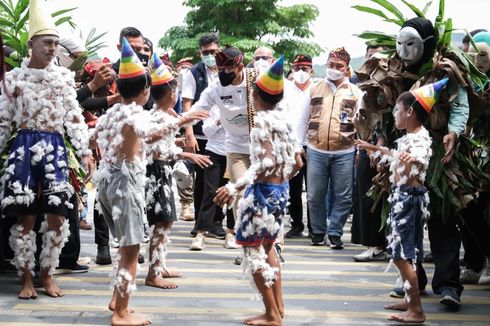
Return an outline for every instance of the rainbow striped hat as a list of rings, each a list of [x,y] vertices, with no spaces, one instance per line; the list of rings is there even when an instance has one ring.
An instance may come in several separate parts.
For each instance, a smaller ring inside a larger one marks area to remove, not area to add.
[[[151,61],[150,61],[152,85],[158,85],[162,84],[167,83],[173,80],[174,78],[170,71],[169,70],[161,60],[158,55],[154,52]]]
[[[145,74],[146,70],[141,62],[134,52],[132,48],[124,36],[122,40],[121,55],[120,64],[118,77],[121,79],[137,77]]]
[[[410,91],[423,108],[428,112],[430,112],[432,108],[439,98],[440,94],[445,86],[447,85],[449,79],[447,77],[432,84],[425,85],[417,89]]]
[[[284,56],[281,56],[278,60],[273,63],[267,72],[267,73],[260,75],[257,79],[256,83],[259,88],[266,93],[272,95],[277,95],[283,93],[284,87],[284,79],[283,75],[284,67]]]

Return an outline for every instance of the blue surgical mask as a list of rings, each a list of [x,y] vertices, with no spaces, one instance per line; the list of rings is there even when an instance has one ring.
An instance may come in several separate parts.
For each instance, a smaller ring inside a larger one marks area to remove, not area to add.
[[[216,60],[214,55],[210,54],[209,55],[205,55],[201,57],[203,63],[208,67],[215,67],[216,65]]]

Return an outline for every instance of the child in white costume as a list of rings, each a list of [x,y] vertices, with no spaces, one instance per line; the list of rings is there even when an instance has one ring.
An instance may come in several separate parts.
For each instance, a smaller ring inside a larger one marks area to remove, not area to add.
[[[1,179],[2,189],[1,203],[4,215],[18,218],[18,223],[11,228],[10,244],[14,252],[13,263],[22,279],[22,288],[18,298],[26,299],[38,297],[33,285],[36,245],[35,234],[32,230],[37,214],[46,214],[46,219],[42,222],[40,231],[43,235],[43,246],[40,256],[41,274],[41,282],[49,296],[56,297],[63,296],[61,289],[54,283],[52,275],[59,262],[59,255],[69,235],[68,223],[65,218],[72,205],[69,201],[73,191],[68,179],[67,152],[64,138],[66,134],[90,174],[92,167],[91,153],[88,149],[88,134],[81,109],[77,102],[73,75],[69,70],[54,65],[53,61],[58,47],[59,38],[50,15],[44,12],[41,1],[30,1],[29,46],[32,57],[23,61],[20,67],[6,73],[0,96],[0,151],[9,150],[8,157],[5,163]]]
[[[291,125],[286,120],[282,112],[276,110],[276,105],[283,97],[283,56],[272,65],[267,73],[259,76],[253,90],[254,105],[257,114],[254,120],[255,124],[250,134],[251,165],[245,174],[234,184],[230,183],[217,191],[215,202],[221,205],[228,202],[242,189],[247,187],[243,196],[238,205],[238,218],[236,226],[236,242],[244,247],[243,270],[249,272],[253,282],[261,294],[266,310],[265,314],[246,319],[243,323],[251,325],[281,325],[284,312],[281,286],[280,265],[278,257],[273,245],[280,231],[288,202],[289,194],[289,185],[288,181],[303,165]]]

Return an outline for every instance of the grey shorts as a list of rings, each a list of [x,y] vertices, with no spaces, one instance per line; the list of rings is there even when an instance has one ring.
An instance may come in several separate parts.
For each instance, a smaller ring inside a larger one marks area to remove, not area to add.
[[[115,164],[110,167],[108,173],[103,173],[105,176],[98,181],[98,193],[100,206],[100,210],[113,235],[119,239],[120,246],[129,246],[138,244],[144,242],[144,227],[145,215],[144,211],[145,171],[139,167],[131,163],[124,162]]]

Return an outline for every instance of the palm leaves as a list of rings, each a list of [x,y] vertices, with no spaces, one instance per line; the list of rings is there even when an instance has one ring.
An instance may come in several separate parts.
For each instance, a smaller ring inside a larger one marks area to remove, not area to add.
[[[85,46],[88,52],[88,57],[90,57],[96,54],[96,53],[99,49],[107,47],[107,46],[104,41],[99,41],[101,38],[107,34],[107,32],[106,32],[96,35],[96,29],[92,28],[89,33],[86,39],[85,40]]]
[[[0,0],[0,26],[2,26],[2,36],[3,34],[5,44],[13,48],[17,54],[18,58],[26,57],[28,53],[28,47],[27,43],[28,39],[28,30],[27,30],[29,15],[29,0],[19,0],[15,2],[12,0]],[[73,29],[76,25],[69,14],[77,8],[69,8],[57,11],[51,14],[57,26],[66,23],[68,23]],[[10,65],[15,67],[20,65],[20,60],[14,60],[10,58],[6,58],[6,62]]]

